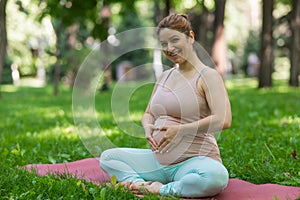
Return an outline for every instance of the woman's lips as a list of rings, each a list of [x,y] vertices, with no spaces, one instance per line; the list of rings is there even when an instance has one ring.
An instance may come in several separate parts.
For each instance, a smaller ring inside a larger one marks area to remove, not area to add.
[[[173,57],[177,56],[179,53],[180,52],[168,52],[168,56]]]

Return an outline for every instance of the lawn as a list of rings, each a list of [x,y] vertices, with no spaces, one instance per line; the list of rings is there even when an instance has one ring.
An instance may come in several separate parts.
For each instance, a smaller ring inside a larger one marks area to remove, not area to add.
[[[16,87],[9,85],[1,86],[3,98],[0,102],[0,135],[1,139],[0,154],[0,199],[135,199],[134,195],[120,188],[116,189],[109,187],[100,187],[84,181],[71,178],[48,176],[50,177],[38,177],[33,174],[20,170],[16,167],[31,163],[57,163],[73,161],[94,156],[84,145],[74,123],[72,107],[72,90],[62,87],[58,96],[54,97],[50,86],[42,88],[22,87]],[[300,151],[300,89],[286,87],[284,82],[276,81],[272,89],[256,90],[257,82],[253,79],[246,79],[234,78],[226,82],[232,107],[233,121],[231,128],[216,134],[224,164],[228,169],[231,178],[238,178],[258,184],[267,183],[275,183],[300,187],[300,159],[298,155]],[[147,147],[145,139],[128,134],[122,129],[118,127],[111,109],[111,98],[112,90],[104,93],[98,92],[95,98],[95,106],[100,125],[106,137],[110,139],[114,145],[132,147]],[[130,115],[130,120],[139,125],[139,120],[146,106],[151,93],[152,85],[146,85],[135,91],[129,101]],[[160,198],[153,195],[146,199],[155,199]]]

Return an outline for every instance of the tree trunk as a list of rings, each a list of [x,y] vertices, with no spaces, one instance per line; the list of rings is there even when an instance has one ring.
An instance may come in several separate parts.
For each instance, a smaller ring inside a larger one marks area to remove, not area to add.
[[[1,91],[2,75],[4,67],[6,54],[7,40],[6,23],[6,8],[7,0],[0,0],[0,99],[1,97]]]
[[[215,11],[214,32],[214,38],[213,42],[211,55],[216,65],[216,70],[220,73],[223,78],[225,78],[226,72],[226,43],[224,29],[224,20],[225,8],[226,0],[215,0],[215,7],[216,5]]]
[[[208,15],[209,13],[208,9],[206,7],[204,1],[206,0],[201,0],[198,4],[198,1],[195,7],[199,7],[196,9],[190,9],[188,13],[187,13],[191,22],[191,25],[195,35],[195,40],[201,44],[204,48],[205,49],[207,49],[208,40],[207,38],[207,34],[209,23]],[[201,10],[200,14],[198,10],[199,9]]]
[[[198,36],[198,40],[202,46],[203,46],[206,50],[208,45],[207,40],[207,33],[208,29],[207,31],[208,24],[207,26],[208,20],[208,14],[209,14],[208,10],[205,5],[203,0],[202,7],[202,12],[200,16],[200,25],[198,29],[199,31]]]
[[[61,44],[62,25],[61,21],[60,23],[59,21],[57,25],[53,24],[54,29],[56,34],[56,50],[55,54],[56,58],[56,61],[54,69],[53,86],[54,88],[53,92],[54,96],[57,96],[59,91],[59,85],[61,70],[61,49],[62,51]]]
[[[272,87],[272,82],[273,60],[274,60],[273,53],[273,38],[272,34],[273,20],[273,14],[272,16],[274,0],[263,0],[262,11],[263,16],[262,23],[261,43],[260,52],[260,57],[261,63],[259,73],[259,88],[268,87]]]
[[[56,62],[54,69],[54,77],[53,84],[54,88],[53,92],[54,96],[57,96],[59,91],[59,85],[60,77],[61,69],[60,58],[61,56],[60,51],[61,50],[57,49],[55,54],[56,54],[57,61]]]
[[[79,31],[80,25],[77,23],[75,23],[67,28],[66,31],[66,41],[67,39],[66,47],[66,51],[71,52],[75,51],[76,46],[77,42],[77,36]],[[67,61],[68,64],[67,71],[64,78],[65,79],[64,84],[68,85],[68,86],[72,87],[74,84],[76,73],[77,58],[72,54],[70,55],[72,56],[68,56]]]
[[[171,0],[165,0],[165,11],[164,9],[165,13],[164,11],[164,17],[168,16],[170,14],[172,6],[171,3],[172,5]]]
[[[290,76],[289,85],[291,86],[298,87],[299,85],[299,78],[300,64],[300,1],[298,0],[293,0],[293,4],[292,17],[291,23],[292,37],[290,47],[290,61],[291,65],[290,72]]]
[[[158,25],[158,24],[161,19],[160,14],[161,16],[161,11],[160,9],[159,2],[158,0],[154,0],[154,4],[153,9],[154,10],[153,21],[155,26]]]

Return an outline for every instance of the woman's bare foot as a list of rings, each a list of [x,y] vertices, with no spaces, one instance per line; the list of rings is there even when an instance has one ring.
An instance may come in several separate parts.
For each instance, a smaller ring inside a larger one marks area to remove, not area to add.
[[[152,182],[135,182],[131,184],[129,188],[131,190],[140,190],[145,189],[145,187],[150,185]]]
[[[133,182],[119,182],[116,186],[122,185],[123,186],[128,189],[129,189],[132,183]]]
[[[160,187],[164,185],[163,184],[159,182],[145,182],[139,181],[141,182],[121,182],[116,185],[121,185],[128,189],[132,191],[143,191],[141,190],[147,191],[154,194],[159,194],[160,192]]]
[[[163,187],[163,184],[159,182],[154,182],[149,185],[145,186],[145,189],[149,192],[154,194],[158,194],[160,193],[160,189],[162,185]]]

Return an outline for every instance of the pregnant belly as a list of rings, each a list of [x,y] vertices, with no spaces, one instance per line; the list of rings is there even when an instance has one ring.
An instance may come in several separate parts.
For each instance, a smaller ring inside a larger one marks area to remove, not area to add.
[[[181,142],[175,146],[168,152],[163,153],[157,152],[155,154],[156,159],[162,164],[164,165],[168,165],[180,162],[180,161],[184,160],[183,155],[186,150],[190,144],[190,142],[188,145],[187,141],[183,138]],[[158,118],[155,122],[155,126],[159,127],[175,125],[181,124],[179,120],[169,117],[160,117],[162,118]],[[164,136],[166,132],[167,131],[161,131],[157,130],[153,132],[153,139],[156,141],[157,145]]]
[[[155,127],[159,127],[160,128],[166,126],[176,125],[181,124],[179,120],[178,119],[167,116],[163,116],[159,118],[155,121]],[[165,133],[165,131],[155,130],[152,135],[154,139],[157,142],[155,143],[159,143],[162,138],[164,137]]]

